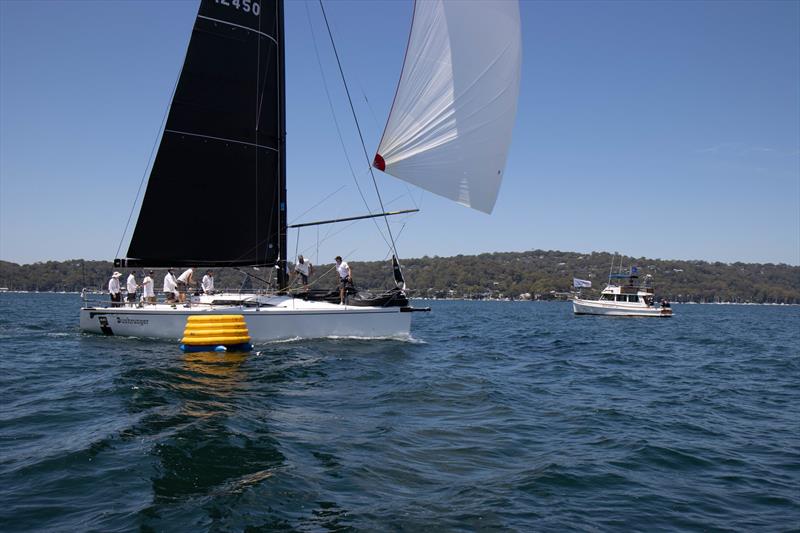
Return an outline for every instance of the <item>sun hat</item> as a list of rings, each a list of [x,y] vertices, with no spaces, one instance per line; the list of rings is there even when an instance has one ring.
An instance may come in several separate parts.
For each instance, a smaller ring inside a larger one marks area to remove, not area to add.
[[[121,273],[115,271],[112,275],[112,277],[120,277],[121,275]]]

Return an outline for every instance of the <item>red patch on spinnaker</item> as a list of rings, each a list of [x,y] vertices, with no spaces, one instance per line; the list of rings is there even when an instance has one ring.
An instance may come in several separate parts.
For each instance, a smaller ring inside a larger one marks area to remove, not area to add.
[[[379,170],[384,172],[386,167],[384,159],[380,154],[376,154],[373,162],[373,166]]]

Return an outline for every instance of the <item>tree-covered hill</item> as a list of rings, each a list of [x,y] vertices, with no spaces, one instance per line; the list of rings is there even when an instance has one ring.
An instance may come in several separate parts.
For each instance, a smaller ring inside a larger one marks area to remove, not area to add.
[[[527,293],[538,299],[552,298],[555,293],[570,291],[573,277],[592,280],[594,294],[603,287],[611,267],[612,254],[603,252],[583,253],[534,250],[523,252],[491,253],[469,256],[415,258],[403,260],[405,277],[413,295],[420,297],[452,297],[461,298],[518,297]],[[625,257],[622,262],[625,267],[638,266],[641,275],[651,274],[655,281],[657,295],[674,301],[780,303],[800,303],[800,267],[782,264],[722,263],[717,262],[668,260]],[[113,269],[111,262],[78,260],[60,262],[50,261],[24,265],[0,261],[0,286],[14,290],[77,291],[84,287],[103,290]],[[392,285],[391,266],[388,262],[364,262],[350,261],[356,286],[369,289],[385,288]],[[247,277],[241,271],[222,269],[215,272],[217,287],[240,288]],[[316,266],[312,282],[317,287],[335,287],[335,280],[331,264]],[[271,269],[242,269],[261,279],[268,279]],[[155,273],[157,291],[161,286],[164,270],[159,268]],[[246,287],[259,287],[265,284],[255,278],[245,282]]]
[[[604,286],[611,268],[613,254],[600,252],[585,254],[570,252],[533,250],[526,252],[492,253],[474,256],[436,257],[404,260],[404,272],[408,285],[414,288],[416,296],[491,297],[518,297],[526,292],[539,299],[552,297],[553,292],[570,292],[574,277],[590,280],[594,284],[591,293],[597,294]],[[624,267],[637,266],[641,275],[650,274],[654,277],[657,295],[675,301],[781,303],[800,303],[800,268],[782,264],[711,263],[704,261],[684,261],[626,257],[622,259]],[[391,279],[389,265],[380,263],[354,264],[356,281],[365,286],[374,287],[384,285]],[[615,259],[615,270],[620,260],[618,255]]]

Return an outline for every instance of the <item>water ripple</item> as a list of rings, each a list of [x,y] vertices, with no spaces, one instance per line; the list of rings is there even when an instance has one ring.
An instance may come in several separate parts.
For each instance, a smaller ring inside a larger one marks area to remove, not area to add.
[[[4,530],[278,530],[282,531],[473,530],[696,530],[711,531],[790,530],[800,525],[800,388],[800,309],[787,307],[678,306],[672,320],[635,320],[574,317],[564,303],[476,302],[433,302],[434,313],[414,317],[413,338],[372,341],[356,339],[301,340],[261,344],[252,354],[212,353],[182,354],[174,343],[81,335],[76,326],[78,299],[70,295],[4,295],[0,295],[0,329],[5,355],[0,361],[0,517]]]

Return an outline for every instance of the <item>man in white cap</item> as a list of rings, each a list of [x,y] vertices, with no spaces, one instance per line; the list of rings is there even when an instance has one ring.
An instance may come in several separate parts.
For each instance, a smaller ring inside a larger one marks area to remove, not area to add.
[[[109,281],[108,285],[108,289],[112,303],[111,304],[112,307],[117,307],[120,305],[121,299],[120,281],[119,280],[121,273],[115,271]]]

